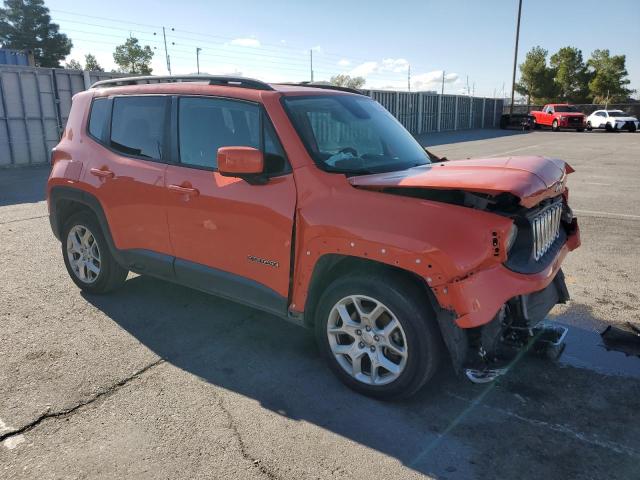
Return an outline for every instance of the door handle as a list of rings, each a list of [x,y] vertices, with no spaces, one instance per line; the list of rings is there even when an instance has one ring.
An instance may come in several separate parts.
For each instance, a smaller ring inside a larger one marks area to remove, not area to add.
[[[95,176],[102,178],[113,178],[115,174],[111,171],[107,169],[90,168],[90,173]]]
[[[189,187],[185,187],[180,185],[170,184],[168,187],[168,189],[176,193],[196,196],[200,193],[199,192],[196,188]]]

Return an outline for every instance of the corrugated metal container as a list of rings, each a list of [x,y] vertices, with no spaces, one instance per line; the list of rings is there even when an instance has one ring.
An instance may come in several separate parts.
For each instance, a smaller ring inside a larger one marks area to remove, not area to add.
[[[7,49],[0,49],[0,65],[10,65],[29,66],[29,56],[26,51]]]

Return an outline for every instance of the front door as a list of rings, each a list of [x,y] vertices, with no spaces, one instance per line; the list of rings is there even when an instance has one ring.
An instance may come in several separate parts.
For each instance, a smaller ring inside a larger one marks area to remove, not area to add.
[[[294,180],[279,141],[260,106],[249,102],[207,97],[184,97],[178,99],[177,109],[179,164],[167,166],[166,183],[169,194],[168,217],[170,237],[175,257],[175,273],[181,283],[247,303],[278,314],[286,313],[289,283],[293,225],[296,197]],[[271,175],[267,184],[253,185],[242,179],[221,176],[217,171],[217,149],[223,146],[248,146],[262,149],[265,155],[265,171]]]

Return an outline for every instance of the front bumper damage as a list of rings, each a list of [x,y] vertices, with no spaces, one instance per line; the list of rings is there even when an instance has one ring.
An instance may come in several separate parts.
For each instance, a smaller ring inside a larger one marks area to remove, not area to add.
[[[459,373],[464,372],[469,379],[475,382],[490,381],[504,372],[507,365],[525,348],[556,359],[563,351],[565,328],[543,322],[549,312],[557,303],[565,303],[570,299],[561,265],[568,252],[580,245],[579,230],[574,219],[570,234],[553,259],[542,271],[534,274],[524,274],[511,271],[502,264],[477,272],[462,279],[439,287],[432,288],[442,309],[438,320],[455,369]]]

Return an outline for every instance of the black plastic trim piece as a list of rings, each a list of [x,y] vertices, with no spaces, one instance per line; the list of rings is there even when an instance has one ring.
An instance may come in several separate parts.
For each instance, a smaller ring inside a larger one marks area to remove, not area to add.
[[[361,91],[357,89],[322,83],[308,82],[293,82],[289,83],[280,83],[280,85],[295,86],[307,87],[338,91],[360,95],[366,95]]]
[[[173,266],[175,257],[168,255],[144,249],[128,249],[118,251],[125,262],[125,267],[130,270],[137,273],[153,276],[168,280],[175,280],[175,274]]]
[[[208,293],[235,301],[273,314],[287,319],[287,298],[282,296],[273,290],[257,282],[244,277],[193,262],[181,259],[175,259],[174,267],[177,283]]]
[[[145,76],[123,77],[99,81],[92,84],[90,88],[123,86],[130,85],[168,83],[197,82],[207,81],[209,85],[224,86],[244,88],[269,91],[275,90],[272,86],[262,81],[249,78],[232,76],[202,75],[184,75],[182,76]]]

